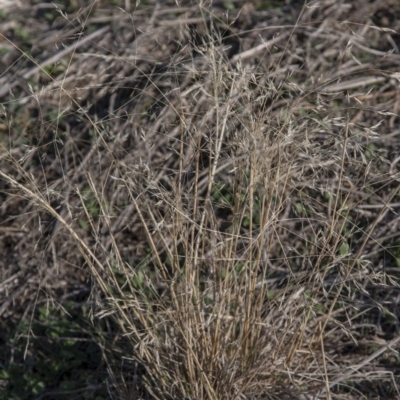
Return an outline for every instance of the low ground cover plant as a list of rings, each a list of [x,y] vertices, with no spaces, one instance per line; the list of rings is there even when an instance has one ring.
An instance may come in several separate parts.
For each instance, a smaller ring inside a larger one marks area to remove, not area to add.
[[[108,379],[102,378],[107,395],[113,398],[189,399],[394,398],[399,395],[398,321],[399,271],[399,197],[398,64],[400,60],[395,22],[400,11],[395,5],[324,0],[312,2],[172,2],[105,5],[95,1],[81,9],[70,2],[58,5],[29,4],[23,11],[39,24],[46,22],[59,36],[41,33],[40,41],[23,32],[18,18],[2,32],[3,54],[0,179],[2,202],[0,210],[5,260],[2,269],[3,320],[41,320],[43,299],[65,312],[64,302],[84,297],[91,309],[84,316],[94,324],[102,359],[96,362],[108,366]],[[31,390],[38,399],[53,395],[44,379]],[[11,356],[2,361],[4,387],[10,389]],[[96,394],[92,386],[76,387],[67,387],[79,398]],[[71,292],[72,284],[79,286],[76,298]],[[104,396],[98,383],[96,395]]]

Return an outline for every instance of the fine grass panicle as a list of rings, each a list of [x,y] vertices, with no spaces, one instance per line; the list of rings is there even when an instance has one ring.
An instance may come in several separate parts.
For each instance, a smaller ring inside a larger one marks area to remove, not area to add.
[[[396,32],[367,16],[379,17],[380,1],[370,2],[361,15],[351,3],[323,0],[298,6],[297,2],[226,2],[221,5],[189,1],[128,5],[87,7],[71,18],[64,7],[57,6],[58,20],[85,33],[58,54],[57,68],[38,56],[21,53],[29,65],[22,76],[38,79],[29,83],[27,94],[12,95],[20,87],[6,70],[7,89],[2,92],[1,142],[2,227],[16,227],[29,238],[19,248],[31,257],[37,284],[49,299],[58,295],[53,281],[75,273],[91,285],[92,320],[114,321],[116,334],[103,354],[109,366],[109,395],[116,398],[187,399],[345,399],[399,396],[398,313],[400,243],[397,212],[399,201],[397,102],[399,57]],[[122,359],[132,361],[137,368],[121,378],[110,354],[120,337],[126,347]],[[8,47],[21,52],[19,42],[3,35]],[[28,286],[39,302],[41,293]]]

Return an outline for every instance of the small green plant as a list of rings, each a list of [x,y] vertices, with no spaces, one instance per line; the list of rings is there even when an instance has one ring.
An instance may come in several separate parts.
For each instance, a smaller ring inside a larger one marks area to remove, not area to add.
[[[102,356],[100,348],[85,331],[90,330],[90,326],[85,322],[82,315],[73,319],[65,312],[69,312],[76,315],[76,309],[74,303],[65,304],[64,310],[55,307],[40,306],[36,312],[34,320],[24,319],[8,333],[8,340],[12,346],[13,357],[7,366],[0,371],[0,379],[6,384],[2,399],[15,400],[27,400],[38,397],[52,391],[59,393],[60,398],[67,399],[71,390],[78,390],[84,393],[96,393],[87,386],[89,381],[95,379],[95,372],[101,362]],[[87,310],[83,306],[81,313],[87,314]]]
[[[21,39],[25,41],[27,41],[30,37],[30,36],[29,32],[24,29],[24,28],[17,26],[15,28],[15,34]]]

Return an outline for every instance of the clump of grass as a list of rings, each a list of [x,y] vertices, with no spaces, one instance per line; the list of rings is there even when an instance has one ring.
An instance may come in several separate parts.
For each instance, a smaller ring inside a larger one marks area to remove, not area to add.
[[[383,284],[397,287],[393,280],[376,266],[371,247],[379,240],[373,235],[390,213],[390,206],[398,197],[398,178],[385,157],[372,157],[370,142],[377,138],[378,123],[373,128],[356,124],[352,109],[331,107],[338,102],[343,105],[330,78],[318,81],[311,72],[302,83],[291,66],[296,29],[288,36],[286,44],[270,54],[272,67],[259,62],[228,62],[222,38],[212,23],[204,26],[202,45],[193,42],[189,30],[176,33],[186,42],[160,75],[144,67],[131,96],[144,100],[135,102],[128,122],[119,123],[116,132],[106,118],[100,124],[69,95],[80,114],[95,133],[87,155],[52,186],[45,180],[39,183],[28,173],[30,167],[7,154],[10,172],[0,172],[2,179],[18,194],[31,202],[33,210],[43,210],[58,222],[69,250],[77,246],[93,278],[101,317],[114,317],[136,350],[129,356],[146,368],[141,379],[148,393],[156,399],[245,399],[308,395],[331,397],[361,369],[366,368],[388,348],[386,343],[353,368],[352,360],[335,360],[331,348],[338,343],[357,343],[360,333],[353,325],[365,311],[366,297],[378,307],[365,288]],[[62,179],[74,181],[73,192],[60,190]],[[378,212],[372,214],[362,212],[371,201]],[[200,6],[200,13],[205,21],[213,14]],[[311,18],[311,11],[303,7],[303,19]],[[117,109],[107,116],[123,120]],[[353,108],[360,100],[347,97]]]

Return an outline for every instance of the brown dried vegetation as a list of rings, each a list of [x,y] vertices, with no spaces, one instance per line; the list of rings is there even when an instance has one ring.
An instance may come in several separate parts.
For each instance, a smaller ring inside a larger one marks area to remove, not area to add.
[[[0,172],[1,314],[4,322],[33,313],[36,303],[51,298],[61,303],[75,287],[90,287],[95,317],[114,320],[131,346],[127,357],[143,367],[132,382],[112,376],[120,398],[147,396],[159,399],[262,399],[289,398],[320,399],[397,398],[400,373],[398,322],[400,243],[399,210],[399,46],[400,8],[380,1],[319,0],[302,5],[290,0],[273,9],[274,1],[209,3],[192,1],[138,2],[137,7],[121,1],[120,8],[98,1],[81,10],[73,1],[57,7],[31,1],[20,6],[20,15],[3,24],[0,49],[6,49],[1,58]],[[23,27],[22,16],[33,23]]]

